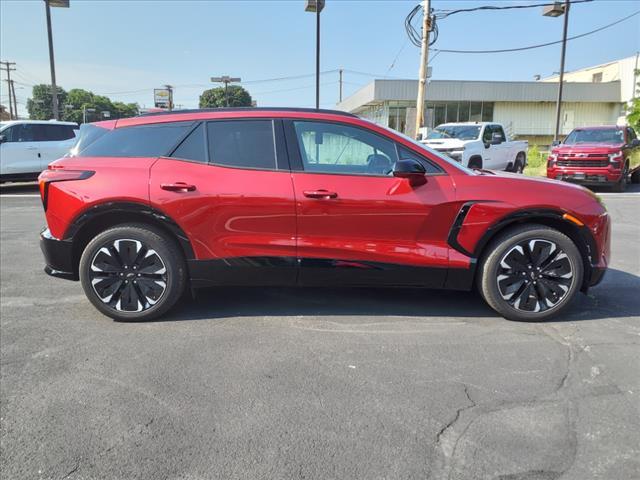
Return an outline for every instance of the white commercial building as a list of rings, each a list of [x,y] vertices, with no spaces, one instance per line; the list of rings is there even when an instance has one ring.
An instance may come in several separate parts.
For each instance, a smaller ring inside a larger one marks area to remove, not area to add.
[[[431,80],[427,86],[425,108],[425,126],[431,128],[446,122],[479,121],[493,121],[503,123],[510,134],[517,138],[527,139],[533,144],[547,145],[551,142],[554,130],[557,93],[557,76],[538,81],[507,81]],[[574,128],[580,126],[623,123],[625,106],[635,93],[633,87],[636,80],[634,72],[637,56],[573,72],[566,73],[561,116],[561,134],[567,134]],[[410,135],[414,134],[416,100],[418,85],[417,80],[398,80],[376,79],[338,104],[338,108],[358,115]]]

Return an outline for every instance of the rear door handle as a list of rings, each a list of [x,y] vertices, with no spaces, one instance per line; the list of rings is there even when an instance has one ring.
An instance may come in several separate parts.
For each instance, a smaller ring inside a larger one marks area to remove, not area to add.
[[[188,192],[196,190],[196,185],[188,184],[184,182],[174,182],[176,183],[165,184],[161,184],[161,189],[168,191],[183,192]]]
[[[318,190],[308,191],[303,192],[304,196],[309,198],[324,199],[333,199],[338,197],[338,194],[336,192],[332,192],[322,189]]]

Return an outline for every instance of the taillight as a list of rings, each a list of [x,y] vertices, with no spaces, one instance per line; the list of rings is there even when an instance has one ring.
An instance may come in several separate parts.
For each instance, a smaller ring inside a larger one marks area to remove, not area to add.
[[[47,205],[49,185],[54,182],[81,180],[91,177],[96,172],[92,171],[77,170],[53,169],[49,169],[44,171],[39,175],[38,179],[40,192],[43,205],[45,212],[47,209]]]

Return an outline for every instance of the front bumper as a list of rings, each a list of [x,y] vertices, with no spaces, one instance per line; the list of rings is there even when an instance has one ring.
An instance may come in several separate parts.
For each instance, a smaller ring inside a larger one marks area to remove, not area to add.
[[[583,185],[599,185],[616,184],[621,180],[623,173],[621,169],[611,167],[605,168],[591,168],[569,167],[555,167],[547,169],[547,177],[553,179],[576,183]]]
[[[40,246],[45,259],[45,266],[44,271],[51,276],[72,280],[78,280],[79,278],[73,263],[73,253],[72,242],[67,240],[60,240],[52,236],[50,230],[45,228],[40,235]]]

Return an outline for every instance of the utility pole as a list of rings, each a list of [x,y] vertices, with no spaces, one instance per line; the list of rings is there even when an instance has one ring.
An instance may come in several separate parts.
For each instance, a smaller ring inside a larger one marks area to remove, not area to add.
[[[423,0],[423,18],[422,31],[421,54],[419,73],[419,80],[417,100],[416,111],[416,120],[415,135],[418,139],[420,129],[423,125],[424,119],[424,110],[425,94],[427,78],[428,51],[429,49],[429,31],[431,27],[430,12],[430,0]]]
[[[219,77],[211,77],[210,81],[213,83],[224,83],[225,93],[225,107],[229,107],[228,86],[229,83],[236,83],[241,82],[241,78],[237,77],[231,77],[226,75]]]
[[[339,72],[339,101],[342,102],[343,94],[343,69],[340,69]]]
[[[173,110],[173,87],[170,85],[164,85],[164,87],[168,90],[169,94],[169,106],[168,110],[171,111]]]
[[[11,94],[13,97],[13,106],[14,112],[12,118],[14,119],[18,119],[17,104],[16,96],[15,93],[15,89],[14,80],[11,80],[10,86],[10,90],[9,94],[11,99]]]
[[[7,77],[6,81],[7,83],[9,99],[9,112],[11,119],[14,119],[14,111],[12,93],[12,82],[10,76],[10,72],[15,70],[15,68],[12,68],[12,65],[15,65],[15,62],[10,62],[0,62],[1,65],[5,68]],[[16,110],[17,112],[17,107]]]

